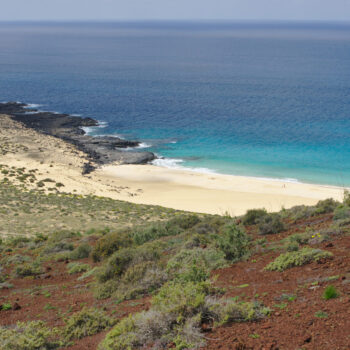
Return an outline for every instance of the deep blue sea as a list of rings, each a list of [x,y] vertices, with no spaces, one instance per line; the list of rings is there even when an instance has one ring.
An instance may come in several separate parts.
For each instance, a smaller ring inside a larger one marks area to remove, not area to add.
[[[350,25],[326,23],[158,23],[0,23],[0,101],[18,101],[39,104],[41,109],[92,117],[107,123],[104,128],[94,129],[93,133],[116,134],[128,138],[141,140],[152,151],[166,158],[159,162],[165,166],[180,166],[231,174],[294,180],[305,182],[340,185],[350,185]]]

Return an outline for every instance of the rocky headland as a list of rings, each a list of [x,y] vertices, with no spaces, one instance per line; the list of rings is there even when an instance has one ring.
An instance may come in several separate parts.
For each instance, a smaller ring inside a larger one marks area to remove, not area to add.
[[[145,164],[155,159],[155,155],[150,152],[131,150],[126,151],[127,148],[133,148],[139,146],[140,142],[127,140],[111,136],[88,136],[82,127],[87,127],[98,126],[98,122],[91,118],[82,118],[82,117],[43,111],[32,108],[27,104],[15,102],[8,102],[6,103],[0,103],[0,114],[4,114],[8,115],[14,120],[41,133],[47,134],[61,139],[74,145],[80,150],[84,152],[88,155],[90,162],[85,164],[83,169],[83,173],[88,173],[94,170],[97,165],[103,165],[115,162],[122,164]]]

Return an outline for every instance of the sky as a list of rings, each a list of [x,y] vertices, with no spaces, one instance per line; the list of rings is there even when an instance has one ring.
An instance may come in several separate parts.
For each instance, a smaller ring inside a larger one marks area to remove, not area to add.
[[[324,21],[350,21],[350,0],[0,0],[0,21],[33,20],[53,20],[57,21],[84,20],[120,20],[124,21],[131,20],[263,20],[296,20],[305,21],[309,20]]]

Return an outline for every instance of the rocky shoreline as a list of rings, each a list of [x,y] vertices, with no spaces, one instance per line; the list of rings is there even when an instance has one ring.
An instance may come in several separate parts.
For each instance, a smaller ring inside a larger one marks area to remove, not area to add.
[[[24,103],[14,102],[8,102],[6,103],[0,103],[0,114],[4,114],[9,115],[12,119],[25,125],[26,127],[31,128],[39,132],[53,136],[75,145],[78,149],[84,152],[88,155],[90,162],[84,165],[83,174],[87,174],[94,170],[97,166],[117,162],[121,164],[144,164],[148,163],[156,158],[153,152],[125,151],[126,148],[135,147],[139,146],[141,142],[125,140],[117,137],[109,136],[89,136],[82,128],[87,127],[98,126],[98,122],[91,118],[87,118],[37,110]]]

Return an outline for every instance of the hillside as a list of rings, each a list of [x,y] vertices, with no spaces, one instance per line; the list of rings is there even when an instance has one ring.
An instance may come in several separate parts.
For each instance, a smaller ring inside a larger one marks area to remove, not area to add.
[[[313,207],[300,206],[270,214],[262,210],[252,210],[240,217],[194,214],[153,206],[139,205],[91,195],[85,196],[67,193],[55,182],[45,181],[43,186],[36,184],[35,171],[2,165],[0,192],[1,273],[0,282],[0,341],[3,349],[168,349],[350,349],[349,329],[350,277],[350,198],[346,193],[344,203],[326,200]]]

